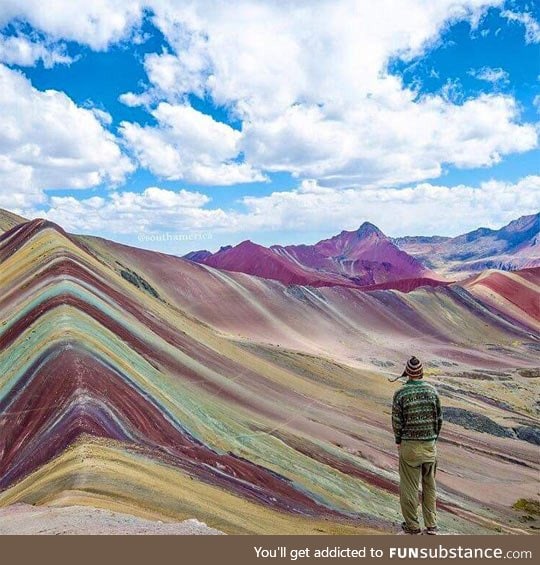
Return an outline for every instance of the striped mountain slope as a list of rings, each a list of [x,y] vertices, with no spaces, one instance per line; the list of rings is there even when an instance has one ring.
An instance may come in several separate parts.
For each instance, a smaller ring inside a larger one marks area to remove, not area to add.
[[[514,372],[535,367],[535,328],[487,306],[466,288],[420,289],[407,294],[391,291],[360,292],[356,289],[289,287],[245,275],[226,273],[169,256],[127,248],[103,240],[73,237],[54,224],[37,220],[16,226],[0,237],[0,506],[21,502],[42,505],[86,505],[152,518],[180,520],[193,517],[226,533],[347,533],[391,531],[398,516],[396,461],[388,412],[394,386],[387,382],[380,363],[396,364],[415,343],[430,358],[434,380],[442,369],[514,373],[525,391],[509,403],[506,387],[476,388],[474,398],[466,386],[454,387],[451,378],[444,382],[447,404],[476,410],[507,426],[535,425],[530,403],[532,381]],[[523,527],[508,523],[513,500],[534,492],[538,470],[536,445],[515,437],[500,437],[450,424],[444,434],[446,449],[441,468],[441,524],[453,532],[523,531]],[[511,472],[516,482],[504,495],[493,499],[485,487],[482,469],[492,468],[492,485],[505,484]]]
[[[27,221],[26,219],[18,215],[13,213],[6,210],[0,209],[0,234],[14,227],[19,224]]]

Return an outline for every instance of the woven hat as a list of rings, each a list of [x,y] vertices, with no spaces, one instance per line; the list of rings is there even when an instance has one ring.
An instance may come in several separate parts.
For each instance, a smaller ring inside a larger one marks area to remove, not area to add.
[[[410,378],[423,378],[423,368],[422,364],[419,359],[414,356],[409,359],[407,363],[404,371],[403,376],[407,376]]]

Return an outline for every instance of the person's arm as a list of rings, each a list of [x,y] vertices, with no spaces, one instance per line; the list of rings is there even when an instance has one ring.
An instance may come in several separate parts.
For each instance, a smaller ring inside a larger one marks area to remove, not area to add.
[[[394,395],[393,399],[392,410],[392,422],[393,432],[395,437],[395,441],[398,447],[401,442],[401,437],[403,429],[403,417],[402,408],[399,396],[397,391]]]
[[[436,426],[437,432],[437,436],[439,436],[442,426],[443,420],[442,409],[439,397],[437,393],[436,398],[436,406],[437,422]]]

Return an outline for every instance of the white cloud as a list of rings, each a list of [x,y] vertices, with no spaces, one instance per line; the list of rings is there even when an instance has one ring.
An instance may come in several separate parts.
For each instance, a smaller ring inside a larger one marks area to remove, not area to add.
[[[107,126],[111,125],[113,120],[111,115],[107,112],[99,108],[98,108],[91,106],[89,108],[98,120],[100,122],[105,126]]]
[[[215,105],[226,106],[242,123],[242,133],[237,136],[237,146],[246,158],[243,166],[262,171],[288,171],[302,178],[315,178],[330,186],[346,186],[402,184],[440,176],[445,164],[466,167],[489,166],[500,161],[504,155],[534,148],[537,143],[537,133],[533,125],[522,125],[515,100],[509,96],[484,95],[464,102],[452,95],[450,86],[441,95],[421,96],[386,71],[392,57],[410,59],[434,45],[450,22],[464,19],[476,24],[489,5],[500,5],[500,0],[446,0],[425,3],[417,0],[364,2],[350,0],[310,2],[297,2],[285,8],[269,1],[241,1],[231,10],[227,1],[203,0],[180,5],[168,0],[153,0],[154,22],[166,37],[174,53],[148,54],[144,63],[151,86],[145,93],[127,93],[121,98],[126,104],[151,106],[161,99],[183,107],[188,93],[212,99]],[[145,140],[139,136],[138,143],[146,148],[138,153],[146,166],[161,176],[215,182],[219,174],[226,174],[225,184],[234,180],[224,171],[216,170],[216,174],[200,173],[200,159],[180,157],[167,125],[145,130]],[[156,139],[170,139],[157,151]],[[208,148],[201,153],[215,151],[210,139]],[[138,128],[125,125],[127,133]]]
[[[30,208],[35,205],[43,203],[46,199],[44,194],[41,189],[34,180],[34,176],[32,167],[27,165],[14,162],[11,158],[0,154],[0,208],[6,208],[15,212],[21,212],[21,210]]]
[[[68,55],[64,44],[52,44],[45,40],[34,40],[23,35],[5,36],[0,34],[0,63],[4,63],[9,65],[32,66],[41,60],[45,68],[50,68],[57,64],[69,64],[75,60]]]
[[[522,126],[513,122],[517,114],[516,102],[511,97],[484,95],[458,105],[451,103],[439,96],[428,96],[416,102],[407,99],[407,91],[401,91],[401,97],[392,100],[368,99],[359,107],[348,108],[339,118],[330,118],[318,107],[294,106],[276,119],[246,125],[242,146],[248,162],[264,170],[275,171],[289,170],[299,176],[317,178],[325,184],[339,186],[400,184],[439,176],[445,163],[465,168],[488,166],[499,162],[504,154],[528,150],[536,145],[537,134],[533,126]]]
[[[469,69],[468,74],[478,79],[494,84],[501,82],[502,83],[509,83],[509,74],[504,69],[500,68],[493,68],[485,66],[478,69]]]
[[[202,97],[205,91],[206,72],[210,64],[206,51],[205,39],[194,32],[193,34],[186,34],[184,41],[177,45],[177,56],[169,53],[155,54],[150,54],[145,57],[145,68],[151,83],[164,93],[173,92],[192,93]]]
[[[446,165],[471,168],[491,166],[510,154],[537,147],[537,131],[532,124],[521,124],[518,105],[513,97],[494,94],[464,100],[456,95],[456,83],[449,83],[442,93],[422,96],[387,71],[392,58],[411,60],[437,45],[450,23],[465,20],[475,26],[489,6],[502,6],[503,0],[400,0],[299,0],[284,6],[271,0],[239,0],[233,8],[226,0],[99,0],[83,3],[66,0],[8,0],[0,3],[0,26],[14,20],[31,23],[61,55],[61,41],[77,41],[99,51],[129,37],[135,42],[145,40],[139,28],[145,9],[168,41],[168,50],[147,55],[144,64],[150,84],[146,91],[124,93],[120,100],[130,106],[145,105],[158,123],[150,127],[123,121],[120,132],[141,165],[162,178],[223,185],[264,180],[264,172],[289,171],[301,179],[316,179],[320,185],[361,193],[357,186],[367,191],[422,181],[440,176]],[[133,166],[119,150],[117,139],[107,130],[112,118],[103,110],[79,108],[62,92],[37,92],[23,77],[4,68],[9,94],[0,94],[5,124],[0,132],[0,175],[25,187],[25,200],[43,198],[42,189],[61,185],[75,188],[121,182]],[[242,124],[239,131],[189,107],[188,94],[194,94],[225,108]],[[505,10],[504,16],[525,26],[528,40],[535,41],[537,28],[531,15]],[[29,61],[47,57],[35,43],[9,56]],[[503,69],[483,69],[483,80],[504,80]]]
[[[131,162],[122,154],[116,139],[97,118],[93,110],[79,108],[66,94],[53,90],[39,91],[20,73],[0,64],[0,113],[2,120],[0,131],[0,201],[10,207],[10,198],[20,199],[19,205],[43,201],[43,188],[71,188],[75,189],[91,187],[103,182],[120,183],[133,168]],[[101,119],[107,115],[102,111]]]
[[[244,221],[234,225],[248,226],[246,230],[286,230],[310,233],[325,231],[331,233],[346,229],[355,229],[364,221],[373,222],[389,235],[396,236],[422,234],[456,235],[482,226],[496,228],[522,215],[536,213],[540,208],[540,176],[528,176],[515,183],[490,180],[475,187],[466,185],[448,186],[423,183],[405,188],[381,188],[364,190],[352,189],[334,189],[321,187],[312,181],[304,181],[298,189],[285,192],[276,192],[264,197],[247,197],[242,200],[247,208]]]
[[[399,78],[388,74],[388,62],[396,57],[411,61],[441,41],[442,32],[453,22],[465,20],[476,26],[489,7],[503,5],[503,0],[400,0],[299,0],[284,6],[272,0],[241,0],[232,8],[226,0],[99,0],[83,3],[66,0],[10,0],[0,4],[0,24],[16,19],[28,22],[52,41],[74,40],[98,50],[129,37],[138,42],[141,21],[146,11],[168,41],[167,50],[146,55],[144,63],[150,85],[144,92],[125,92],[119,99],[129,106],[146,106],[159,123],[154,127],[123,123],[123,134],[142,165],[160,177],[197,183],[227,185],[264,179],[264,172],[289,171],[301,178],[314,178],[330,186],[379,186],[414,182],[440,176],[446,164],[461,167],[490,166],[509,154],[535,148],[538,134],[532,125],[522,124],[514,98],[494,95],[463,101],[456,93],[455,84],[448,84],[440,95],[419,97],[415,89],[405,87]],[[191,93],[227,109],[243,125],[240,132],[190,108],[186,100]],[[505,10],[505,16],[534,30],[530,15]],[[484,80],[504,79],[497,68],[484,75]]]
[[[525,41],[528,43],[540,43],[540,23],[536,21],[532,14],[525,12],[517,12],[510,10],[505,10],[501,12],[501,16],[506,18],[508,21],[522,24],[525,29]]]
[[[119,95],[119,101],[129,107],[135,107],[145,105],[152,101],[154,98],[147,93],[136,94],[132,92],[127,92]]]
[[[106,232],[117,235],[159,232],[164,230],[179,231],[206,229],[210,226],[227,226],[228,215],[220,209],[205,209],[204,206],[210,201],[209,197],[201,193],[184,190],[175,191],[154,187],[149,187],[141,193],[127,192],[120,193],[112,192],[106,198],[96,197],[81,200],[71,197],[52,197],[46,213],[34,211],[26,212],[31,216],[44,216],[70,230],[94,233],[99,232]]]
[[[111,44],[129,36],[135,26],[139,24],[142,15],[143,3],[136,0],[94,0],[83,2],[68,0],[5,0],[0,3],[0,26],[5,25],[11,21],[16,20],[26,22],[52,38],[70,40],[85,44],[97,50],[104,50]]]
[[[540,208],[540,176],[528,176],[515,183],[492,180],[473,186],[462,185],[448,186],[423,183],[404,188],[338,189],[320,186],[314,180],[304,180],[297,189],[289,191],[277,191],[267,196],[249,196],[242,199],[242,209],[230,210],[210,206],[210,198],[201,193],[184,190],[176,191],[153,187],[147,189],[142,193],[110,193],[106,198],[98,197],[81,200],[70,197],[52,197],[46,217],[71,230],[134,236],[139,233],[208,231],[221,234],[219,240],[239,241],[247,236],[258,241],[277,242],[270,232],[294,234],[295,239],[308,242],[316,234],[330,235],[345,229],[354,230],[364,221],[373,222],[390,236],[424,234],[455,235],[483,226],[497,228],[522,215],[536,213]],[[28,216],[43,215],[43,212],[25,211]],[[184,250],[194,249],[188,245]]]
[[[211,116],[202,113],[185,104],[173,105],[163,102],[152,113],[158,123],[157,127],[125,122],[121,123],[121,131],[127,143],[133,150],[142,166],[151,170],[154,174],[167,179],[176,180],[180,179],[202,184],[216,184],[225,185],[264,180],[264,177],[249,165],[234,161],[239,157],[241,133],[228,125],[214,120]]]
[[[440,0],[436,2],[381,0],[377,2],[350,0],[299,1],[288,5],[286,9],[272,1],[239,1],[231,11],[228,1],[204,0],[183,4],[168,0],[154,0],[155,21],[179,56],[180,64],[174,66],[169,56],[154,58],[150,69],[156,77],[175,76],[175,82],[158,80],[156,85],[172,93],[189,92],[194,85],[209,93],[217,103],[234,106],[239,114],[248,118],[272,116],[297,103],[332,105],[336,108],[373,92],[390,58],[397,55],[409,59],[419,54],[439,39],[440,33],[448,23],[462,19],[476,20],[487,6],[499,4],[499,0]],[[160,60],[167,70],[158,74],[157,67]],[[186,59],[194,62],[185,65]]]

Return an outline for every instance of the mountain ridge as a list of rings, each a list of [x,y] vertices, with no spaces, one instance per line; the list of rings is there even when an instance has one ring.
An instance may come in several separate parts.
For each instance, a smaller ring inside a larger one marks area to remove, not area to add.
[[[423,266],[420,261],[401,250],[378,228],[369,222],[364,222],[356,231],[345,231],[311,245],[304,244],[287,246],[275,245],[267,247],[246,240],[235,246],[223,248],[214,254],[205,250],[188,254],[183,257],[215,268],[244,273],[278,281],[287,284],[297,284],[317,287],[330,286],[361,287],[397,284],[400,280],[417,281],[420,285],[426,280],[435,285],[441,277]],[[415,284],[409,283],[408,287],[413,288]]]
[[[7,210],[0,208],[0,234],[12,228],[21,223],[29,221],[25,218]]]
[[[413,289],[425,283],[432,286],[464,278],[487,269],[515,270],[540,266],[540,213],[519,217],[499,229],[482,227],[454,237],[440,236],[407,236],[396,238],[387,237],[379,228],[370,222],[365,222],[353,231],[343,230],[338,234],[313,244],[273,245],[268,247],[246,240],[234,246],[230,245],[222,246],[215,254],[208,250],[192,251],[184,255],[184,259],[235,272],[241,272],[290,284],[308,285],[316,287],[333,286],[391,288],[394,280],[394,287]],[[0,209],[0,234],[28,220],[7,210]]]
[[[499,229],[482,228],[451,238],[412,236],[393,239],[396,245],[438,271],[450,277],[464,276],[487,269],[493,268],[512,270],[540,266],[540,213],[519,217]]]

